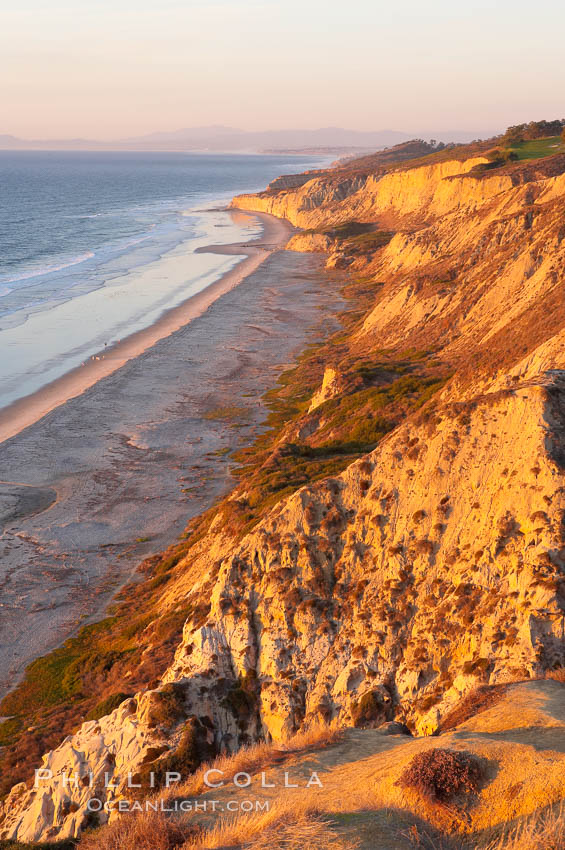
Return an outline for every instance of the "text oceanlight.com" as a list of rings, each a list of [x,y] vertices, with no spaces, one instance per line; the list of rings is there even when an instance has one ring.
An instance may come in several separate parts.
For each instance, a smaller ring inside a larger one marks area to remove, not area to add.
[[[141,801],[123,799],[117,800],[103,801],[97,798],[90,798],[85,806],[89,812],[117,812],[121,813],[144,812],[155,812],[170,813],[181,812],[208,813],[239,812],[248,813],[269,811],[271,801],[266,799],[229,800],[225,801],[207,799],[203,800],[191,799],[184,799],[168,801],[162,799]]]

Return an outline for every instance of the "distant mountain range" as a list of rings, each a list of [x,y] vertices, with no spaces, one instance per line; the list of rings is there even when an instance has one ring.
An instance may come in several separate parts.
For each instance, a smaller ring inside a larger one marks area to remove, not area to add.
[[[367,151],[390,146],[418,137],[428,138],[433,137],[445,142],[463,142],[491,136],[492,132],[477,133],[456,131],[410,134],[396,130],[364,131],[349,130],[337,127],[329,127],[311,130],[298,129],[257,131],[247,131],[219,125],[188,128],[170,132],[156,132],[146,135],[107,141],[77,138],[71,139],[25,140],[12,135],[0,135],[0,150],[91,150],[212,151],[263,152],[287,151],[308,152],[323,151],[328,153],[350,151]]]

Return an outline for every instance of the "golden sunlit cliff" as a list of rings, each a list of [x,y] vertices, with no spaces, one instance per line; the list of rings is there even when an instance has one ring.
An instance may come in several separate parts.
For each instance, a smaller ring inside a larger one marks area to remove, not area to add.
[[[42,760],[54,778],[36,790],[21,782],[6,799],[0,834],[24,842],[76,836],[87,821],[89,789],[80,783],[61,787],[60,774],[93,772],[96,785],[107,770],[117,778],[115,789],[98,789],[109,799],[124,797],[126,773],[143,774],[149,766],[172,765],[190,737],[194,767],[200,759],[259,740],[282,742],[299,730],[325,724],[366,729],[397,720],[418,737],[448,733],[444,722],[469,694],[543,677],[565,665],[565,155],[493,165],[482,146],[480,151],[452,152],[387,167],[384,173],[359,173],[351,166],[276,184],[262,194],[237,197],[232,205],[284,217],[303,230],[291,239],[290,250],[327,252],[327,267],[344,273],[350,306],[341,331],[289,373],[280,391],[280,420],[268,439],[242,460],[243,475],[231,495],[192,528],[181,554],[169,564],[152,608],[154,620],[182,609],[186,615],[181,637],[158,684],[126,699],[112,713],[86,722]],[[559,801],[558,782],[547,797],[518,796],[513,819]],[[476,829],[500,823],[487,791]],[[156,636],[149,624],[137,637],[149,652]],[[484,758],[514,758],[510,750],[498,753],[478,745]],[[370,766],[378,773],[389,770],[381,753]],[[529,758],[536,745],[524,737],[522,758]],[[553,699],[563,685],[541,683]],[[443,815],[427,817],[434,828],[445,827]],[[525,716],[515,722],[526,729],[532,725]],[[409,753],[429,744],[414,741]]]

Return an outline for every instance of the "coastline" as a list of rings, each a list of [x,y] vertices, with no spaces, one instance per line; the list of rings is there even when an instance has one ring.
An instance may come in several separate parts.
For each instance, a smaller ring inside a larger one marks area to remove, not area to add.
[[[226,211],[233,215],[259,219],[263,229],[261,236],[247,242],[212,245],[196,249],[196,253],[212,253],[245,257],[239,263],[200,292],[188,298],[181,304],[168,310],[155,322],[147,327],[128,336],[116,344],[101,351],[82,366],[76,367],[33,393],[8,405],[0,411],[0,444],[13,437],[59,406],[83,393],[90,387],[122,367],[130,360],[139,356],[153,345],[181,328],[206,311],[214,301],[238,285],[264,262],[267,257],[284,247],[294,229],[289,222],[268,214],[231,208]]]
[[[306,344],[321,341],[333,328],[343,300],[319,257],[266,247],[251,257],[258,266],[191,320],[25,429],[0,445],[0,583],[3,589],[0,625],[0,696],[15,687],[28,663],[59,646],[83,624],[100,620],[118,589],[135,578],[142,560],[164,550],[181,536],[188,523],[233,489],[231,453],[253,442],[264,426],[267,410],[263,396]]]

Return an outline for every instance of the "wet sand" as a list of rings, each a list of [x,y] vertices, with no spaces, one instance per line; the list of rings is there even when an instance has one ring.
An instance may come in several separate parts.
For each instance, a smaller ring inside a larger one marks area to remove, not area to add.
[[[230,451],[249,443],[260,430],[266,414],[260,398],[304,344],[323,338],[335,326],[332,318],[341,304],[338,273],[328,276],[319,257],[255,246],[247,267],[258,266],[237,285],[220,281],[216,300],[200,302],[198,316],[155,342],[108,374],[0,445],[0,695],[14,685],[27,662],[57,646],[82,623],[101,617],[116,589],[132,576],[141,559],[166,547],[177,538],[189,521],[232,487]],[[243,262],[234,271],[241,274]]]
[[[104,377],[117,370],[132,358],[136,357],[159,340],[169,335],[203,313],[216,299],[236,286],[260,265],[272,253],[285,245],[293,231],[292,226],[286,221],[267,214],[233,210],[226,210],[235,222],[241,217],[259,219],[264,230],[259,239],[227,245],[215,245],[198,249],[197,253],[206,252],[245,257],[235,267],[203,290],[167,312],[157,321],[148,327],[101,351],[97,357],[88,360],[83,366],[73,369],[36,392],[3,408],[0,412],[0,443],[35,422],[57,406],[78,395]]]

